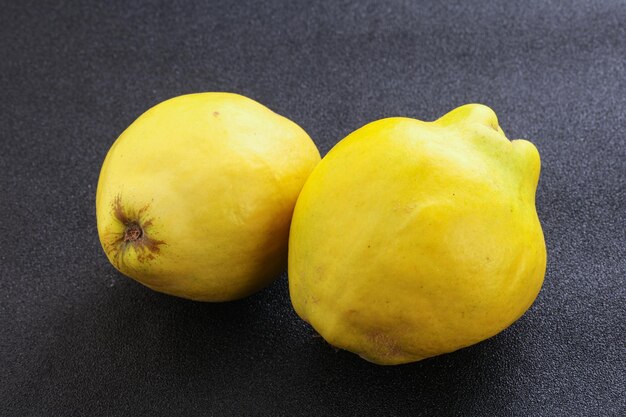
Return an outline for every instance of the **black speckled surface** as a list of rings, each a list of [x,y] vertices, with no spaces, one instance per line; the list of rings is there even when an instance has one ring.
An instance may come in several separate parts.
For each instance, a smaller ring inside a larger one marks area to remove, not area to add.
[[[0,22],[0,416],[272,415],[575,416],[626,416],[626,3],[617,0],[556,2],[393,1],[151,2],[39,2],[26,0],[3,3]],[[290,308],[285,275],[268,289],[246,300],[225,304],[199,304],[154,293],[115,272],[100,249],[95,228],[94,195],[100,165],[112,141],[144,110],[162,100],[185,93],[214,90],[233,91],[248,95],[300,124],[315,140],[323,154],[347,133],[379,117],[401,115],[430,120],[463,103],[481,102],[494,108],[507,135],[531,139],[542,153],[542,175],[536,200],[550,255],[545,285],[533,307],[512,327],[488,341],[448,355],[405,366],[380,368],[346,352],[334,352]]]

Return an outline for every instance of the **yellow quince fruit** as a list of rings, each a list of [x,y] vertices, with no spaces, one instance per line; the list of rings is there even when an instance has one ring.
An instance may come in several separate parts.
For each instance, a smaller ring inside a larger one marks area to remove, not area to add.
[[[398,117],[375,121],[353,132],[334,147],[314,170],[300,194],[292,221],[289,248],[289,289],[294,310],[331,344],[379,364],[398,364],[416,361],[462,348],[493,336],[517,320],[533,303],[542,285],[546,264],[546,250],[542,231],[535,207],[535,193],[540,171],[540,158],[535,146],[524,140],[508,140],[499,126],[496,115],[490,108],[476,103],[457,108],[432,123]]]
[[[97,227],[101,243],[110,262],[122,273],[157,291],[195,300],[224,301],[244,297],[269,284],[286,264],[289,227],[296,199],[306,179],[320,159],[319,152],[310,138],[298,125],[250,99],[233,93],[201,93],[177,97],[156,105],[141,116],[124,131],[110,149],[102,166],[96,196]]]

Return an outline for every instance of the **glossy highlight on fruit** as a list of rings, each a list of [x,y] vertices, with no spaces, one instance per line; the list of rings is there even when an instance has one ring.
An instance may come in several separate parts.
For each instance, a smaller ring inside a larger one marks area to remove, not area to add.
[[[353,132],[334,147],[314,170],[303,188],[294,211],[289,246],[289,287],[292,304],[299,316],[308,322],[332,345],[356,353],[367,360],[380,364],[398,364],[416,361],[462,348],[493,336],[517,320],[533,303],[542,285],[546,264],[546,250],[542,231],[535,207],[535,193],[541,171],[538,150],[527,140],[507,140],[492,109],[478,104],[470,104],[457,108],[434,122],[398,117],[375,121]]]
[[[251,99],[233,93],[200,93],[177,97],[156,105],[141,116],[124,131],[110,149],[102,166],[96,197],[96,212],[99,237],[108,259],[122,273],[157,291],[201,301],[224,301],[244,297],[268,285],[286,265],[289,227],[296,199],[307,177],[320,159],[319,152],[307,134],[293,122]]]

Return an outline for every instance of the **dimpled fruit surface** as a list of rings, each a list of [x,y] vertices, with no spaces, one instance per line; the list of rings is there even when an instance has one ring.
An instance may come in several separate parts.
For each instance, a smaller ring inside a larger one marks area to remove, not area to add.
[[[269,284],[286,265],[289,227],[296,199],[306,179],[320,159],[319,152],[307,134],[293,122],[251,99],[233,93],[199,93],[173,98],[157,105],[142,115],[123,132],[108,152],[101,170],[96,197],[96,211],[99,237],[107,257],[120,272],[155,290],[182,297],[205,301],[224,301],[244,297]]]
[[[370,361],[380,364],[406,363],[453,351],[493,336],[518,319],[533,303],[542,285],[546,264],[546,250],[542,231],[535,207],[535,194],[540,172],[539,154],[534,145],[524,140],[508,140],[499,126],[495,113],[485,105],[471,104],[457,108],[432,123],[406,118],[391,118],[375,121],[353,132],[334,147],[310,175],[299,197],[292,222],[289,255],[289,286],[292,303],[298,315],[311,324],[330,344],[353,352]]]

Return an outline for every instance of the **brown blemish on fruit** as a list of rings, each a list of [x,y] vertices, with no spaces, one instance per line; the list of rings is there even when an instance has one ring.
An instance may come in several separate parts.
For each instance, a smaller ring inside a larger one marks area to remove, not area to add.
[[[377,356],[389,358],[398,356],[402,353],[402,349],[398,345],[394,339],[386,334],[380,331],[375,331],[368,334],[367,337],[369,342],[373,347],[377,355]]]
[[[115,220],[122,224],[124,228],[122,232],[110,232],[105,238],[105,248],[118,268],[122,268],[125,264],[125,256],[131,249],[135,252],[137,261],[141,263],[145,263],[155,259],[156,255],[160,252],[160,246],[167,243],[164,241],[155,239],[150,236],[149,229],[153,223],[153,218],[147,218],[149,203],[138,210],[134,210],[129,207],[125,207],[122,203],[121,195],[117,195],[112,203],[112,214]]]
[[[214,117],[217,117],[221,114],[217,111],[214,111],[213,114]]]

